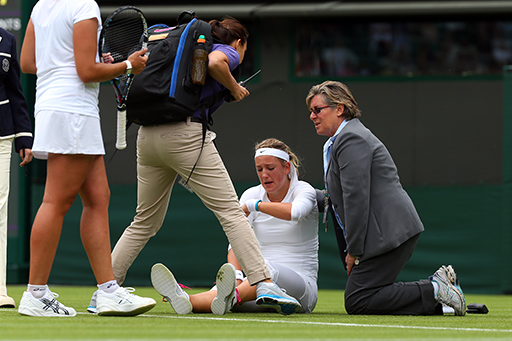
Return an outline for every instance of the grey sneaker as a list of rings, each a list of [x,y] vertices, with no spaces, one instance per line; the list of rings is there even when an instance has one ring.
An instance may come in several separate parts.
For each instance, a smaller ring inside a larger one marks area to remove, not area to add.
[[[191,313],[193,308],[188,294],[184,292],[169,269],[159,262],[151,268],[151,278],[152,284],[156,291],[168,301],[177,314],[187,314]]]
[[[55,299],[59,296],[59,295],[47,289],[42,298],[35,298],[30,292],[26,291],[23,294],[18,309],[19,314],[28,316],[43,317],[71,317],[76,316],[76,312],[73,308],[65,306]]]
[[[447,266],[442,265],[429,279],[438,284],[439,288],[438,292],[435,295],[436,300],[454,309],[456,316],[465,316],[467,308],[464,295],[458,281],[456,274],[451,265]]]
[[[259,282],[257,285],[257,295],[256,304],[263,307],[267,307],[272,308],[282,314],[287,315],[295,313],[301,306],[299,302],[294,298],[286,293],[278,286],[274,283]]]
[[[98,291],[97,289],[93,294],[91,298],[90,303],[87,309],[88,312],[94,314],[98,313],[97,312],[96,304]]]
[[[108,293],[102,290],[98,290],[96,302],[97,314],[101,316],[135,316],[146,312],[152,309],[156,304],[155,299],[142,297],[132,294],[132,292],[136,290],[133,288],[126,288],[120,287],[112,293]]]
[[[211,304],[211,309],[214,314],[219,315],[223,315],[230,311],[233,306],[237,303],[236,286],[236,278],[235,267],[229,263],[224,263],[218,271],[216,278],[217,295],[213,300]]]

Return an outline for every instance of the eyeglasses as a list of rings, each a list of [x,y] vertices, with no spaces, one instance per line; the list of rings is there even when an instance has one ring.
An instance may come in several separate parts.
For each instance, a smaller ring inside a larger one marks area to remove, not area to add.
[[[310,110],[310,113],[313,113],[317,115],[324,109],[330,107],[329,105],[321,107],[316,107]]]

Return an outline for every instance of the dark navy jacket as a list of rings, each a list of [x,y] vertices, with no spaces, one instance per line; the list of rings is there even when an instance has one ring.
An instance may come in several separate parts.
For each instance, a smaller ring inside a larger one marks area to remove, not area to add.
[[[33,142],[32,126],[29,117],[27,104],[23,95],[20,80],[20,68],[17,55],[15,36],[0,27],[0,128],[0,138],[15,137],[15,148],[16,152],[26,148],[31,149]]]

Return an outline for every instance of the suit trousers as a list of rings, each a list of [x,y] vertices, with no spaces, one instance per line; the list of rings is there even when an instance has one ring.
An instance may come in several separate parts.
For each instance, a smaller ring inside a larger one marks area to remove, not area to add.
[[[135,218],[119,239],[112,253],[113,270],[117,281],[122,283],[130,266],[149,239],[157,233],[162,225],[167,211],[174,182],[178,175],[187,180],[196,160],[197,163],[188,183],[196,195],[201,199],[205,206],[213,212],[219,221],[247,278],[251,284],[270,278],[270,273],[261,254],[259,244],[247,218],[240,206],[237,195],[229,175],[213,142],[213,133],[208,131],[202,152],[198,160],[202,142],[202,125],[189,119],[185,122],[177,122],[166,124],[140,127],[137,142],[138,202]],[[169,226],[169,228],[185,228],[181,226]],[[197,210],[203,210],[201,205]],[[191,248],[199,245],[190,245]]]
[[[345,294],[345,308],[349,314],[386,315],[429,315],[442,314],[442,307],[434,298],[434,290],[430,280],[426,279],[414,282],[395,282],[400,272],[412,255],[419,237],[419,233],[395,249],[381,255],[362,261],[353,267],[347,282]]]
[[[11,162],[12,144],[13,138],[7,139],[0,139],[0,296],[7,294],[6,284],[7,268],[7,243],[8,221],[8,201],[10,185],[10,170]]]

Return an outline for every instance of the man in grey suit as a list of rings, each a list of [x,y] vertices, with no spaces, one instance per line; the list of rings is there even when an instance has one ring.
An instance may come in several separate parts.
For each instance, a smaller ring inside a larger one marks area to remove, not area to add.
[[[424,228],[412,201],[400,183],[396,166],[385,146],[357,119],[361,115],[354,97],[346,85],[339,82],[327,81],[312,87],[306,99],[306,103],[311,112],[310,119],[314,122],[317,133],[329,137],[324,147],[324,167],[325,181],[334,215],[334,220],[339,226],[338,242],[341,254],[345,255],[344,261],[348,275],[345,296],[345,308],[349,314],[427,315],[442,314],[442,303],[452,307],[456,315],[466,315],[465,299],[452,266],[442,266],[430,278],[409,283],[395,282],[400,272],[412,255],[420,234]]]

